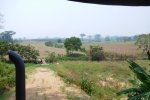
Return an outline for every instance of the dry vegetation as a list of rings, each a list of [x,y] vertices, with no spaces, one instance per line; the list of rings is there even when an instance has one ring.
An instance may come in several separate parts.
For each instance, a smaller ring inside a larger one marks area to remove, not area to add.
[[[44,42],[37,42],[29,41],[27,42],[22,42],[19,44],[25,45],[29,45],[29,44],[34,47],[35,47],[36,50],[39,50],[40,54],[40,57],[43,58],[47,57],[49,51],[50,52],[55,52],[57,54],[65,54],[66,53],[65,49],[57,48],[45,46]]]
[[[139,47],[135,46],[134,42],[128,42],[126,43],[87,43],[83,44],[83,48],[84,46],[87,50],[88,49],[90,45],[99,45],[103,47],[105,52],[109,52],[121,54],[130,55],[136,56],[142,53],[142,50],[138,49],[137,48]]]

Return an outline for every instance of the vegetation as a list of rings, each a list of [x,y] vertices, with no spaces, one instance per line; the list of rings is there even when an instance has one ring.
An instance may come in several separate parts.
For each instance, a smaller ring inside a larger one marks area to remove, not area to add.
[[[67,54],[69,54],[73,52],[73,51],[77,51],[81,49],[81,46],[82,44],[80,39],[75,37],[70,37],[72,38],[66,38],[64,43],[65,49],[66,47]]]
[[[1,35],[0,40],[1,40],[9,42],[13,42],[12,35],[16,34],[16,32],[12,31],[5,31],[0,34]]]
[[[24,60],[28,62],[36,62],[37,56],[39,56],[39,54],[38,50],[35,50],[34,47],[30,46],[31,45],[25,46],[17,44],[13,44],[6,41],[0,41],[0,51],[1,49],[0,54],[0,60],[5,61],[6,59],[6,57],[8,50],[12,50],[17,51]]]
[[[131,87],[129,86],[133,85],[128,82],[130,80],[134,80],[134,76],[128,68],[128,63],[127,65],[126,61],[112,61],[114,62],[108,61],[95,62],[87,61],[65,61],[61,62],[58,62],[60,63],[50,68],[57,72],[58,75],[62,77],[65,81],[66,83],[73,84],[71,83],[78,85],[76,86],[80,86],[86,93],[90,95],[91,93],[91,98],[94,100],[99,100],[99,98],[104,99],[108,99],[119,98],[121,97],[117,97],[116,94],[118,92],[124,88]],[[149,70],[150,68],[147,66],[149,66],[149,62],[139,60],[141,61],[135,61],[138,63]]]
[[[94,61],[100,61],[105,59],[104,54],[103,48],[99,46],[90,46],[90,48],[89,55],[91,60]]]
[[[14,87],[15,83],[15,68],[12,66],[8,64],[0,62],[0,95],[11,88]]]
[[[135,73],[137,78],[140,82],[140,83],[135,85],[134,83],[134,85],[138,87],[136,87],[130,88],[122,91],[117,94],[119,95],[124,94],[128,94],[128,100],[149,100],[150,98],[150,75],[149,75],[145,72],[143,68],[134,62],[130,60],[128,60],[129,65],[130,64],[129,68]]]
[[[149,61],[150,59],[150,33],[148,34],[139,35],[137,40],[135,44],[138,45],[139,48],[143,49],[143,53],[145,53],[146,51]]]

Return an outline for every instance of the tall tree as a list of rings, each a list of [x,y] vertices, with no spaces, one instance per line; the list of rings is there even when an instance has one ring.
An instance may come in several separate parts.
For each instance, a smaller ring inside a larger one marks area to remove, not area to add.
[[[81,49],[82,42],[81,42],[80,38],[74,37],[70,37],[72,38],[66,38],[64,43],[65,49],[66,47],[67,54],[74,52],[72,51],[77,51]]]
[[[148,57],[150,61],[150,32],[149,34],[145,34],[139,35],[137,40],[135,44],[138,45],[139,48],[143,49],[143,53],[145,53],[146,52],[148,56]]]
[[[13,42],[12,34],[13,35],[17,33],[13,31],[5,31],[1,33],[1,37],[2,35],[1,39],[9,42]]]
[[[95,41],[97,42],[101,42],[101,35],[99,34],[95,34]]]
[[[86,35],[83,33],[81,34],[80,35],[83,42],[83,39]]]

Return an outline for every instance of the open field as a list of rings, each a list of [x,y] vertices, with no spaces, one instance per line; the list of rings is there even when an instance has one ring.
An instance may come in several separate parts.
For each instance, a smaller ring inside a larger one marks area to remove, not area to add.
[[[134,42],[120,43],[108,42],[102,43],[98,42],[95,42],[91,43],[83,43],[83,46],[81,46],[86,48],[86,50],[88,50],[90,45],[98,45],[102,46],[105,52],[120,54],[132,56],[136,57],[141,55],[142,54],[142,50],[140,49],[136,49],[139,47],[135,46]],[[46,52],[55,52],[57,54],[64,54],[62,55],[66,54],[66,50],[62,48],[58,48],[45,46],[44,42],[37,42],[30,41],[26,42],[22,42],[19,44],[25,45],[29,45],[30,43],[30,45],[35,47],[35,49],[39,50],[40,54],[41,59],[42,58],[45,58],[46,57],[48,53]]]
[[[108,61],[96,62],[78,61],[64,61],[66,62],[61,62],[55,66],[51,67],[50,68],[57,72],[58,75],[62,77],[63,77],[65,82],[70,84],[72,83],[82,87],[83,84],[80,83],[85,80],[90,81],[88,82],[90,83],[86,84],[87,88],[91,88],[92,89],[91,92],[90,91],[92,100],[111,100],[114,98],[116,99],[121,97],[117,97],[116,94],[118,92],[121,90],[132,86],[129,82],[129,80],[134,80],[135,78],[133,72],[127,67],[129,66],[127,62],[125,61],[114,61],[112,62]],[[135,61],[140,65],[142,65],[142,67],[146,68],[148,73],[150,73],[150,62],[145,60],[138,60],[140,61]],[[89,94],[88,92],[87,90],[87,94]]]
[[[84,43],[83,46],[84,47],[87,49],[89,49],[89,46],[92,45],[98,45],[102,46],[105,52],[117,53],[118,54],[123,54],[136,56],[142,53],[142,50],[138,49],[137,48],[139,47],[135,46],[134,42],[125,42],[127,43],[120,42],[116,43],[118,42],[106,42],[102,43],[98,42],[100,43],[96,42],[94,43]]]
[[[36,50],[39,50],[40,54],[40,57],[43,58],[47,57],[49,51],[50,52],[55,52],[57,54],[66,54],[66,53],[65,49],[57,48],[45,46],[45,43],[43,42],[37,42],[29,41],[27,42],[21,42],[18,44],[25,45],[30,45],[34,47],[35,47]]]

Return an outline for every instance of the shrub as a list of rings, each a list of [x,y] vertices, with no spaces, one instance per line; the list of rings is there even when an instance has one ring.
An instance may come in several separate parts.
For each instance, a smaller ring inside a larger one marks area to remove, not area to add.
[[[15,68],[7,64],[0,62],[0,94],[4,93],[5,91],[10,89],[10,88],[14,87],[15,83]]]
[[[44,43],[46,44],[44,45],[52,47],[54,46],[52,41],[49,41]]]
[[[81,85],[80,85],[82,90],[84,90],[87,94],[92,95],[93,89],[92,82],[87,80],[88,79],[82,78],[81,81]]]
[[[75,61],[80,60],[85,61],[89,60],[89,57],[87,55],[75,53],[73,53],[71,54],[66,55],[62,58],[65,58],[62,60],[70,60]]]
[[[25,46],[18,44],[14,44],[4,41],[0,41],[0,59],[3,61],[7,60],[5,58],[5,57],[7,54],[8,50],[13,50],[18,52],[19,54],[25,61],[30,62],[36,62],[37,56],[39,56],[39,51],[37,50],[35,50],[35,48],[29,45]]]
[[[55,47],[58,48],[63,48],[63,45],[61,44],[57,44],[56,42]]]
[[[47,58],[46,56],[46,62],[51,63],[58,61],[57,60],[57,55],[53,52],[51,53],[49,53]]]
[[[90,46],[90,48],[89,55],[92,61],[100,61],[105,59],[104,54],[103,48],[99,46]]]
[[[129,65],[130,64],[129,68],[134,72],[137,78],[138,80],[139,78],[140,84],[136,87],[127,89],[122,91],[116,94],[120,95],[124,94],[128,94],[128,100],[150,100],[150,75],[149,75],[145,72],[143,68],[134,62],[130,60],[128,60]]]

